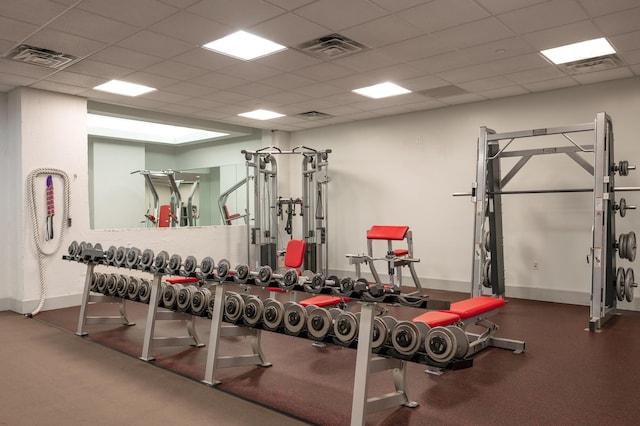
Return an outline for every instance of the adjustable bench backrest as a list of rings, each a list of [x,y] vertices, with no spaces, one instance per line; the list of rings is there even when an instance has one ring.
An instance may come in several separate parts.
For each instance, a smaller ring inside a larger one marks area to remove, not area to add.
[[[288,242],[285,254],[284,261],[284,266],[287,268],[293,268],[297,269],[301,268],[303,264],[306,247],[306,240],[297,240],[293,239]]]
[[[413,252],[411,232],[408,226],[386,226],[374,225],[367,233],[367,241],[368,255],[373,257],[373,240],[386,240],[388,243],[388,252],[393,252],[395,256],[403,256],[407,255],[413,258]],[[392,245],[392,241],[401,241],[407,239],[407,249],[393,249]]]

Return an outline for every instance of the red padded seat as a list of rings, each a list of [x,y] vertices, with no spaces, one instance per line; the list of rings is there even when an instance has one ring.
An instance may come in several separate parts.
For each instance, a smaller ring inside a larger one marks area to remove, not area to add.
[[[286,251],[284,259],[284,266],[288,268],[300,268],[303,263],[306,247],[306,240],[290,240],[287,245]]]
[[[171,277],[173,278],[168,278],[167,277],[166,282],[170,284],[183,284],[199,282],[199,278],[195,277]]]
[[[428,311],[412,319],[412,322],[421,322],[426,324],[433,328],[439,326],[445,326],[453,324],[460,320],[460,316],[456,314],[451,312],[441,311]]]
[[[409,228],[408,226],[385,226],[373,225],[367,234],[367,239],[374,240],[402,240],[404,239]]]
[[[449,309],[444,311],[445,312],[453,313],[458,315],[463,319],[465,319],[502,307],[505,303],[504,299],[486,296],[480,296],[460,301],[451,304]]]
[[[343,300],[340,296],[322,295],[318,295],[303,300],[299,302],[304,308],[311,305],[321,307],[331,306],[336,305],[342,302]],[[344,302],[348,302],[351,300],[348,298],[344,298]]]
[[[399,257],[405,256],[409,254],[409,250],[407,249],[394,249],[393,252],[394,256]]]

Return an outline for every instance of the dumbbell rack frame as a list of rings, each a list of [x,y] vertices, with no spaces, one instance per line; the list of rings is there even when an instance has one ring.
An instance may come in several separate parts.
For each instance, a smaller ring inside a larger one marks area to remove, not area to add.
[[[565,154],[594,177],[593,196],[593,235],[590,255],[592,271],[591,276],[591,295],[589,331],[598,331],[614,315],[617,305],[615,282],[616,267],[614,210],[615,202],[615,176],[612,121],[606,113],[600,111],[593,122],[553,128],[545,128],[505,133],[498,133],[486,127],[481,127],[478,145],[476,180],[471,195],[475,204],[474,241],[471,292],[472,298],[483,293],[484,267],[484,234],[488,227],[491,258],[491,275],[490,279],[492,294],[504,298],[505,290],[502,213],[502,195],[520,193],[586,192],[592,190],[549,190],[503,191],[504,187],[533,155]],[[516,151],[505,151],[508,145],[515,139],[560,134],[570,141],[571,145],[552,148],[544,148]],[[575,132],[594,132],[594,145],[580,146],[567,135]],[[500,158],[519,157],[519,161],[503,177],[500,166]],[[578,153],[593,152],[593,165],[578,155]],[[510,140],[502,149],[499,143],[504,140]]]

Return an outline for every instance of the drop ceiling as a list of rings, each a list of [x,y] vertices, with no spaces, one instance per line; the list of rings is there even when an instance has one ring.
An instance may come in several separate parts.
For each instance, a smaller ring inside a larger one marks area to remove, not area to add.
[[[59,70],[0,58],[0,92],[23,86],[86,97],[91,101],[132,107],[236,125],[292,131],[334,124],[630,77],[640,74],[640,3],[636,0],[164,0],[4,0],[0,2],[0,57],[22,43],[78,57],[76,62]],[[539,55],[540,50],[604,36],[615,46],[619,59],[606,69],[583,67],[579,71],[552,65]],[[287,50],[251,61],[243,61],[202,49],[201,45],[241,29],[288,46]],[[302,48],[305,43],[337,33],[363,46],[354,53],[323,58]],[[91,89],[113,78],[154,87],[159,90],[132,99]],[[369,99],[350,92],[358,87],[392,81],[414,92],[384,99]],[[268,109],[287,116],[261,122],[236,115],[253,109]]]

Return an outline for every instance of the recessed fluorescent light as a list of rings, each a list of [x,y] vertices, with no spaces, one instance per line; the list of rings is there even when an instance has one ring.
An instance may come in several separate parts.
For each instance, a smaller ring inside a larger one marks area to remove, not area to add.
[[[285,115],[271,111],[259,109],[253,111],[237,114],[243,117],[261,120],[268,120],[285,116]]]
[[[375,85],[361,88],[353,90],[353,92],[364,96],[376,99],[399,95],[409,93],[411,93],[411,91],[395,84],[390,82],[386,82]]]
[[[616,53],[615,50],[605,38],[597,38],[599,39],[588,40],[541,51],[540,53],[557,65],[575,61],[587,59]]]
[[[245,60],[249,60],[274,53],[286,49],[286,47],[282,45],[244,31],[238,31],[220,39],[207,43],[201,47],[230,56]]]
[[[227,133],[217,132],[194,128],[150,122],[132,119],[92,114],[88,114],[88,134],[110,138],[143,141],[170,144],[180,144],[190,142],[203,141],[222,137],[228,135]]]
[[[101,91],[128,96],[138,96],[156,90],[155,88],[150,87],[146,86],[117,80],[112,80],[108,82],[95,87],[92,89]]]

